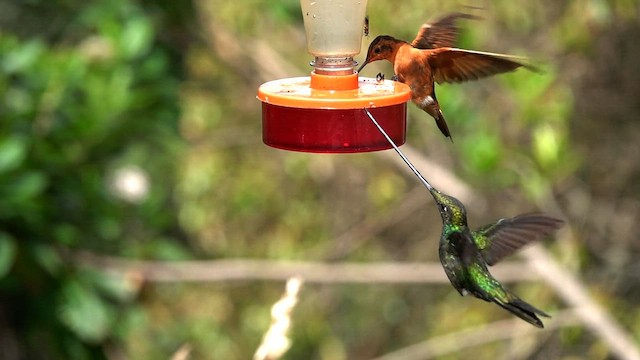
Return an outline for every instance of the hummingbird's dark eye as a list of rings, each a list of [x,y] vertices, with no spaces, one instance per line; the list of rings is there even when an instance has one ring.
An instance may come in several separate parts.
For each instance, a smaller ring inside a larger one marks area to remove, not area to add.
[[[378,47],[376,47],[375,49],[374,47],[374,52],[375,54],[379,54],[381,51],[382,50]]]

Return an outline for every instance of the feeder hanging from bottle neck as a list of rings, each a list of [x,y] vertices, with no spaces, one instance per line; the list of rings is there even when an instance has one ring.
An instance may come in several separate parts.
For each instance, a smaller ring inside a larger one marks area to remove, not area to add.
[[[390,145],[368,118],[362,108],[368,108],[397,144],[404,144],[406,134],[406,103],[411,97],[410,89],[405,85],[396,81],[359,78],[355,68],[357,64],[352,57],[360,53],[367,1],[337,0],[300,0],[309,53],[315,57],[311,64],[314,69],[308,77],[285,78],[264,83],[258,90],[258,98],[262,101],[263,143],[273,147],[295,151],[326,153],[342,153],[365,152],[389,149]]]

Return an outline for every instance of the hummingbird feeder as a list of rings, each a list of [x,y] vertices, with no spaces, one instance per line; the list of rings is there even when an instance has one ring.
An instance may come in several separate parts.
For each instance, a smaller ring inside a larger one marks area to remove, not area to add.
[[[355,68],[357,64],[352,58],[360,52],[367,1],[339,0],[300,0],[309,53],[315,57],[311,64],[314,68],[309,77],[285,78],[264,83],[258,90],[258,97],[262,102],[263,142],[270,146],[286,150],[322,153],[347,153],[377,151],[391,148],[390,144],[372,123],[363,109],[368,108],[396,144],[404,144],[406,134],[406,104],[411,96],[409,87],[399,82],[369,78],[359,78]]]

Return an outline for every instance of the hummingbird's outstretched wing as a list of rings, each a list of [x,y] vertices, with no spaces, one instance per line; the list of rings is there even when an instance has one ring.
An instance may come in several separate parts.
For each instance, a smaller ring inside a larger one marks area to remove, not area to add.
[[[420,49],[433,49],[441,47],[451,47],[455,45],[458,33],[458,27],[456,23],[457,19],[479,19],[479,17],[468,14],[456,12],[446,15],[431,23],[426,23],[422,25],[416,37],[411,44],[414,47]]]
[[[564,221],[541,213],[533,213],[521,215],[507,219],[501,219],[496,223],[487,225],[472,232],[473,238],[487,264],[491,266],[503,259],[503,258],[512,254],[530,242],[535,241],[549,234],[563,225]]]
[[[461,82],[479,79],[501,73],[513,71],[520,67],[523,67],[533,71],[538,72],[539,70],[533,66],[523,63],[527,58],[508,55],[476,51],[446,47],[432,50],[427,59],[432,70],[434,79],[437,83],[450,82]]]

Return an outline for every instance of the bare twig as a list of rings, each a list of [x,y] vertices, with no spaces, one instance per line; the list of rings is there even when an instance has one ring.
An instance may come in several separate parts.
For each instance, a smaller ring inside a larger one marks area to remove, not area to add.
[[[230,259],[206,261],[190,261],[174,262],[127,260],[122,258],[107,257],[85,252],[72,255],[73,259],[84,266],[121,274],[135,274],[145,281],[156,282],[202,282],[271,280],[282,281],[298,274],[310,283],[449,283],[439,263],[393,263],[387,262],[365,263],[327,263],[296,261],[261,260],[241,259]],[[537,275],[521,263],[507,262],[497,265],[492,272],[503,282],[537,280]]]
[[[434,337],[424,341],[384,355],[374,360],[424,360],[457,352],[461,350],[497,341],[502,340],[507,340],[516,337],[520,337],[533,335],[541,333],[539,329],[532,327],[518,319],[508,319],[440,336]],[[580,324],[579,319],[574,315],[573,311],[567,310],[553,315],[554,320],[543,330],[547,331],[567,326],[571,326]]]
[[[593,301],[587,290],[574,275],[561,267],[542,246],[532,246],[522,253],[533,267],[567,304],[575,308],[576,314],[590,330],[609,345],[613,353],[620,359],[635,360],[640,360],[640,351],[637,344],[629,334],[601,307]]]

